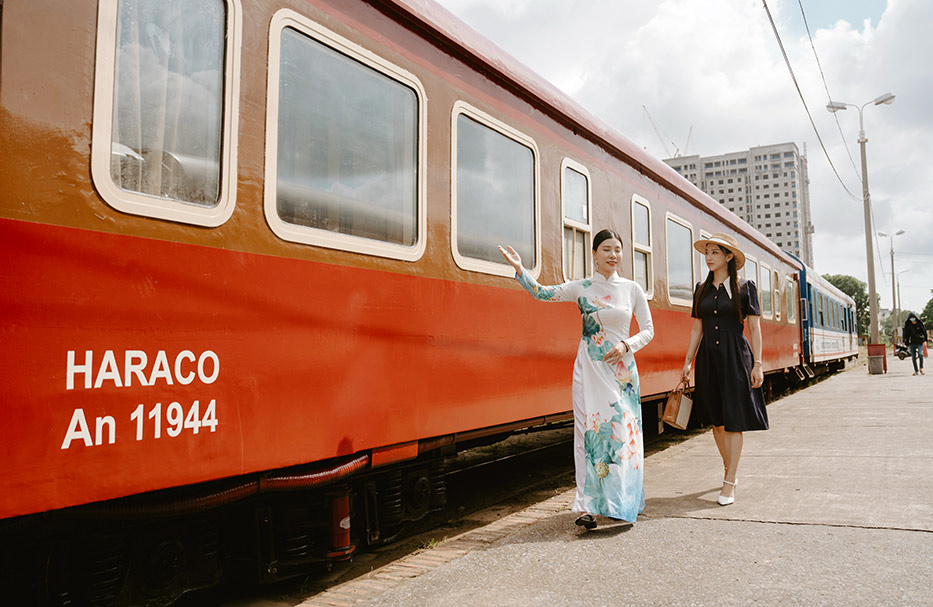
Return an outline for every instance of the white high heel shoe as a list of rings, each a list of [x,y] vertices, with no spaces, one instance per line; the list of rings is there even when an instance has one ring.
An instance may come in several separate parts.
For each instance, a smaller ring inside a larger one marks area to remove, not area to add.
[[[722,506],[726,506],[734,503],[735,499],[734,496],[726,497],[720,494],[717,501]],[[737,479],[734,483],[723,479],[723,483],[731,486],[734,488],[737,484]]]

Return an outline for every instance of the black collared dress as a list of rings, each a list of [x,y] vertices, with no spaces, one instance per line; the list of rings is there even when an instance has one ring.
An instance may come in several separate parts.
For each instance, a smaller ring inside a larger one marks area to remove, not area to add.
[[[697,283],[694,295],[693,317],[701,319],[703,324],[703,336],[696,355],[694,401],[705,408],[714,426],[723,426],[728,432],[740,432],[769,429],[768,419],[761,388],[751,388],[751,375],[754,361],[750,345],[744,334],[744,322],[736,318],[728,290],[721,284],[718,289],[709,289],[702,301],[697,302],[701,285]],[[740,285],[741,308],[743,316],[760,316],[759,297],[754,281],[742,281]]]

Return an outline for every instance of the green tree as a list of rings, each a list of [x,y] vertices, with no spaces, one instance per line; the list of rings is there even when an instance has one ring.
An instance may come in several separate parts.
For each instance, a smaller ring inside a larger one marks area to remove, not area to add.
[[[827,274],[822,277],[834,286],[849,296],[855,301],[856,309],[856,313],[857,333],[860,335],[867,334],[870,320],[869,301],[867,290],[867,284],[849,275]]]
[[[893,312],[882,324],[881,332],[884,338],[883,340],[888,344],[893,336],[893,331],[895,323]],[[900,310],[898,314],[899,318],[898,329],[898,335],[901,336],[904,325],[909,314],[914,313],[919,317],[920,315],[910,310]]]
[[[918,315],[928,329],[933,329],[933,296],[927,303],[922,313]],[[931,295],[933,295],[933,289],[931,289]]]

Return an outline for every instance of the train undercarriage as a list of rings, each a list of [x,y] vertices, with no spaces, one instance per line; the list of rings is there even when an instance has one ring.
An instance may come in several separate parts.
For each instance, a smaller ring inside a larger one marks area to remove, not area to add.
[[[310,569],[350,558],[357,549],[392,541],[409,521],[416,521],[446,503],[445,462],[446,449],[440,449],[405,464],[367,470],[368,455],[337,461],[313,470],[299,469],[160,492],[9,520],[0,525],[0,594],[18,606],[64,607],[169,606],[187,592],[216,586],[226,578],[269,583],[308,573]]]

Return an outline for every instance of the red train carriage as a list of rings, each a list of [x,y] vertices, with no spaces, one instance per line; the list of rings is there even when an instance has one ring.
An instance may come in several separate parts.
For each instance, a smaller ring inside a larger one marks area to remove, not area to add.
[[[795,260],[661,163],[596,119],[430,2],[318,0],[5,0],[0,15],[0,364],[4,371],[0,497],[0,586],[19,587],[34,578],[51,604],[164,604],[186,590],[216,583],[228,557],[251,556],[263,580],[283,575],[311,561],[346,557],[358,543],[379,541],[444,499],[442,457],[475,440],[570,417],[570,380],[578,320],[573,306],[539,306],[518,288],[494,247],[501,242],[515,245],[541,282],[554,283],[589,272],[589,235],[607,225],[626,234],[624,272],[649,292],[657,338],[638,355],[644,401],[653,403],[677,382],[689,330],[690,296],[705,267],[689,243],[721,229],[738,235],[763,296],[764,367],[772,373],[800,365]],[[649,428],[658,421],[654,405],[646,409]]]

